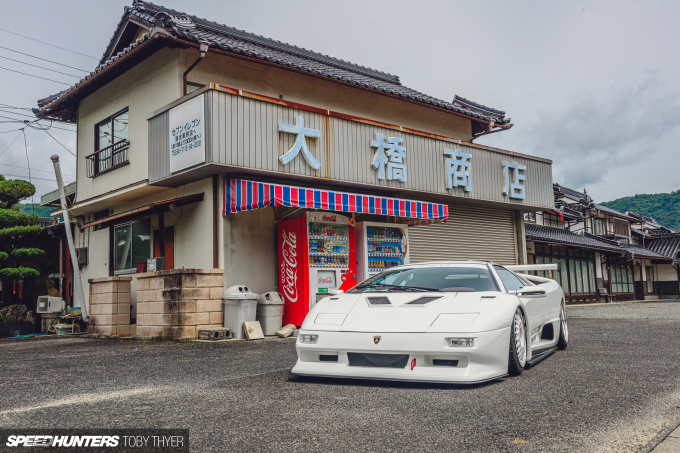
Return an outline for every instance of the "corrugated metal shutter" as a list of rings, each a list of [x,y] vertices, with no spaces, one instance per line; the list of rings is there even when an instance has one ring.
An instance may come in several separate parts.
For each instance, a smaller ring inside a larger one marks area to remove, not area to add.
[[[424,225],[409,228],[410,263],[444,260],[459,260],[478,259],[491,260],[498,263],[507,265],[516,264],[516,240],[513,211],[474,206],[449,205],[449,220],[443,224]]]

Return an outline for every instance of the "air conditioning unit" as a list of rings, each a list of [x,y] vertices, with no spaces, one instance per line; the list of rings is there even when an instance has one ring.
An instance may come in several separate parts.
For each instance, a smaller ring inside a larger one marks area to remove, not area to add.
[[[38,297],[37,310],[38,313],[57,313],[61,312],[64,308],[64,301],[59,297],[55,297],[46,295]]]
[[[75,250],[77,259],[79,266],[84,266],[88,264],[88,249],[87,247],[83,247],[81,248],[76,248]]]

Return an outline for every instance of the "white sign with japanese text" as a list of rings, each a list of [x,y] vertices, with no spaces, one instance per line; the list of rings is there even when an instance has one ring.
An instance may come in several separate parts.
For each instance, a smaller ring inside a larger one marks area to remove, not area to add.
[[[174,108],[169,111],[169,140],[170,174],[205,162],[205,138],[204,115],[204,95],[200,95]]]

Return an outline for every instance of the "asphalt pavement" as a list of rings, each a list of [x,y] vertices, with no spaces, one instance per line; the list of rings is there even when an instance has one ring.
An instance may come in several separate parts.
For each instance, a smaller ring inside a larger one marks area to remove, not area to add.
[[[520,376],[471,387],[398,383],[290,378],[288,372],[295,360],[294,339],[279,339],[217,343],[172,343],[72,338],[0,341],[0,428],[190,428],[191,451],[351,451],[560,452],[637,452],[680,417],[680,304],[674,301],[651,304],[615,304],[569,308],[570,344],[567,350],[557,352]]]

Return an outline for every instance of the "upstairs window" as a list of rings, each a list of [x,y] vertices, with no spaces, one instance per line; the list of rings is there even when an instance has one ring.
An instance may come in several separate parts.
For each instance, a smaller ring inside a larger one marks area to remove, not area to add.
[[[127,108],[98,123],[95,127],[95,152],[87,157],[88,163],[88,177],[95,177],[124,165],[129,164],[129,113]]]

